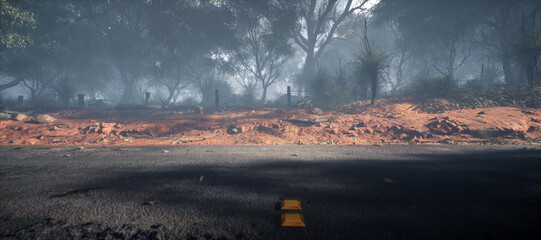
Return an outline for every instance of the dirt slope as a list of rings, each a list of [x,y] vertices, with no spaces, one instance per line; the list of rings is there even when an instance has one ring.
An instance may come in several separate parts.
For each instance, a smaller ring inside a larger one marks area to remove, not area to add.
[[[370,106],[359,103],[346,106],[339,109],[324,110],[322,114],[317,115],[306,109],[250,108],[227,110],[210,114],[198,114],[191,110],[180,111],[147,109],[125,111],[69,110],[47,113],[57,119],[49,123],[37,123],[30,117],[20,121],[10,120],[0,120],[0,145],[86,145],[90,144],[153,145],[187,144],[198,145],[263,144],[269,145],[290,144],[463,144],[499,144],[528,143],[539,144],[541,140],[541,117],[538,109],[521,109],[513,107],[495,107],[452,110],[441,113],[429,113],[426,103],[410,99],[393,102],[382,102],[375,106]],[[445,104],[445,100],[436,100],[430,105]]]

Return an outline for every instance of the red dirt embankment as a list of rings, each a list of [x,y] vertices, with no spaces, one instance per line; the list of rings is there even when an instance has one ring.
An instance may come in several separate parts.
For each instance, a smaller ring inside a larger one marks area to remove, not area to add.
[[[168,145],[172,144],[207,145],[252,144],[277,145],[284,144],[355,144],[359,145],[388,144],[508,144],[541,143],[541,118],[538,109],[522,109],[511,107],[496,107],[453,110],[442,113],[427,113],[420,102],[412,100],[405,100],[400,102],[389,102],[372,106],[357,104],[349,105],[336,110],[329,110],[317,115],[306,109],[291,109],[263,108],[228,110],[211,114],[197,114],[194,110],[186,111],[158,110],[105,111],[99,110],[69,110],[47,113],[57,119],[48,123],[38,123],[27,118],[20,121],[12,120],[0,120],[0,145],[9,145]],[[312,122],[294,121],[318,119]],[[436,103],[446,101],[437,99]]]

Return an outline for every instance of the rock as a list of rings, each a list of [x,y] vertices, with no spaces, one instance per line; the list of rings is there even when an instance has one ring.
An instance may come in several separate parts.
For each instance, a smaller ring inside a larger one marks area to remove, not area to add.
[[[99,130],[96,132],[103,134],[110,134],[114,129],[114,123],[105,123],[101,122],[99,126]]]
[[[353,126],[348,130],[356,131],[359,129],[355,126]]]
[[[276,112],[278,114],[283,114],[287,112],[286,110],[282,109],[277,109]]]
[[[364,127],[367,125],[363,122],[358,123],[356,126],[359,127]]]
[[[197,106],[196,109],[196,113],[200,114],[204,114],[204,108],[200,106]]]
[[[370,134],[372,134],[374,132],[372,128],[368,127],[365,129],[365,133]]]
[[[425,131],[421,131],[416,129],[416,130],[411,131],[417,136],[423,136],[423,137],[428,135],[429,134]]]
[[[390,128],[392,131],[396,133],[401,132],[402,128],[399,126],[394,126]]]
[[[33,120],[39,123],[49,123],[55,121],[56,119],[49,115],[44,114],[40,114],[36,116],[35,116]]]
[[[314,108],[311,110],[312,114],[320,115],[324,113],[323,112],[320,108]]]
[[[242,132],[242,129],[238,127],[232,126],[228,128],[227,133],[230,134],[238,134]]]
[[[327,132],[331,134],[337,134],[337,131],[336,130],[331,128],[332,129],[326,129]]]
[[[14,120],[18,121],[22,121],[28,117],[29,116],[19,113],[15,113],[11,115],[11,118]]]
[[[43,140],[44,138],[44,136],[42,135],[40,135],[36,138],[39,140]]]
[[[6,120],[11,119],[11,114],[5,113],[0,113],[0,120]]]
[[[307,96],[308,97],[306,97],[302,100],[298,102],[297,101],[297,106],[300,107],[310,107],[312,106],[312,102],[311,98]]]

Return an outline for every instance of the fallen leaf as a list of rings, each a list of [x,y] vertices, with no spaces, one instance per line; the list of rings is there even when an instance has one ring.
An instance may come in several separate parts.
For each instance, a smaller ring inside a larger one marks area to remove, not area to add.
[[[163,153],[168,153],[170,151],[166,150],[162,150]]]
[[[204,177],[202,174],[199,179],[200,183],[203,179]]]
[[[292,155],[296,156],[300,156],[300,154],[299,153],[295,153]]]
[[[387,183],[394,183],[394,181],[392,179],[388,178],[384,178],[384,181]]]
[[[66,154],[65,157],[71,157],[71,155],[70,154]]]

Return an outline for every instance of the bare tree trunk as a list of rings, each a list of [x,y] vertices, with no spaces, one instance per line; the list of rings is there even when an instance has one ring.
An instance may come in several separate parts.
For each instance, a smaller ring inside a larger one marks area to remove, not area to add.
[[[375,103],[377,92],[377,85],[378,81],[377,76],[378,78],[377,73],[372,73],[370,74],[371,88],[371,105],[374,105]]]
[[[135,83],[133,79],[129,79],[128,74],[124,73],[126,72],[119,71],[121,76],[121,79],[125,87],[125,88],[119,102],[123,104],[132,104],[136,102],[136,94]]]
[[[509,55],[506,53],[503,54],[501,61],[504,74],[504,79],[506,84],[511,84],[515,83],[515,81],[513,71],[511,64]]]
[[[266,99],[267,91],[268,86],[264,86],[263,84],[263,93],[260,101],[262,105],[263,104],[264,104]]]

